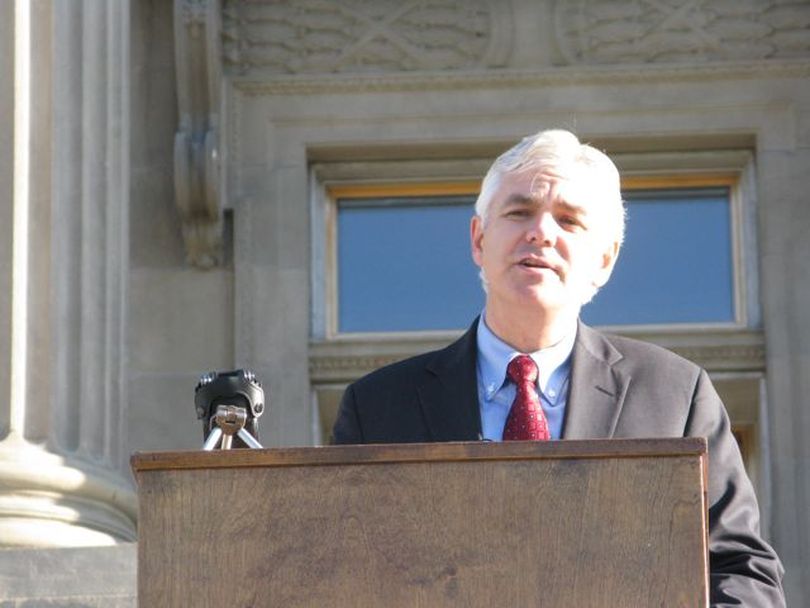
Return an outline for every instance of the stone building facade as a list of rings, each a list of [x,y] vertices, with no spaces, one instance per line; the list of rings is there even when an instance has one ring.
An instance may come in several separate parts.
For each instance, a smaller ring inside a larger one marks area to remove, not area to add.
[[[336,192],[429,192],[479,179],[493,157],[523,135],[548,127],[570,128],[614,157],[626,178],[646,184],[727,183],[733,202],[734,317],[727,324],[645,325],[617,329],[682,353],[707,368],[728,406],[763,508],[763,526],[785,563],[789,605],[810,603],[810,443],[810,276],[810,4],[804,0],[173,0],[8,0],[0,5],[0,372],[0,546],[0,606],[131,606],[135,605],[136,494],[127,459],[133,451],[198,448],[203,440],[192,407],[193,386],[202,371],[248,366],[255,369],[270,393],[271,410],[261,423],[264,445],[316,445],[324,441],[345,383],[385,363],[445,344],[461,331],[341,332],[335,317],[340,285],[335,276]]]

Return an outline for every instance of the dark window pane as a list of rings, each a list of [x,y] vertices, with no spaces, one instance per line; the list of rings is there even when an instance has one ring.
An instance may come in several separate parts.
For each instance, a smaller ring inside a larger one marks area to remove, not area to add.
[[[483,294],[477,278],[477,268],[471,260],[469,242],[469,222],[473,212],[473,197],[436,197],[413,199],[340,200],[338,207],[338,330],[344,332],[400,331],[454,329],[467,326],[483,307]]]
[[[624,193],[627,201],[627,224],[626,239],[613,275],[608,283],[582,312],[584,321],[595,325],[618,324],[665,324],[734,321],[733,269],[729,191],[726,187],[700,190],[680,190]]]

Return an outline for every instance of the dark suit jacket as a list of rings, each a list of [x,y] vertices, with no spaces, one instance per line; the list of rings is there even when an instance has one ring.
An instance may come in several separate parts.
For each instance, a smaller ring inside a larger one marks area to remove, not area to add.
[[[757,503],[724,408],[705,371],[685,359],[653,345],[621,337],[604,335],[580,323],[573,353],[571,379],[562,439],[679,437],[700,436],[708,438],[709,464],[709,507],[710,583],[712,606],[776,607],[785,605],[781,583],[783,569],[774,551],[760,538]],[[445,349],[421,355],[377,370],[347,387],[333,431],[334,443],[373,443],[462,441],[480,439],[481,426],[477,387],[476,321],[465,335]]]

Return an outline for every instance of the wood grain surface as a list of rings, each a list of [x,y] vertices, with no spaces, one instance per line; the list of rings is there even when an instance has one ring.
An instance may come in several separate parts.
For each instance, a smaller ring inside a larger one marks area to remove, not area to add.
[[[151,454],[136,455],[132,461],[140,485],[139,606],[285,606],[407,607],[462,606],[634,607],[706,605],[705,444],[700,440],[565,441],[559,442],[474,443]]]

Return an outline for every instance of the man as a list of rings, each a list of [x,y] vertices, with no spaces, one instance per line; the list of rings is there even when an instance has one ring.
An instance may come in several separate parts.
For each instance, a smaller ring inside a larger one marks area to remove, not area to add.
[[[544,131],[523,140],[496,160],[483,181],[471,227],[471,254],[480,271],[486,297],[485,310],[463,337],[449,347],[383,368],[347,387],[333,431],[335,443],[364,443],[523,439],[566,439],[703,436],[709,440],[709,491],[710,589],[712,606],[783,606],[782,567],[774,551],[760,538],[757,503],[729,425],[728,416],[705,371],[658,346],[596,332],[579,321],[579,311],[609,279],[623,238],[624,214],[618,170],[606,155],[582,143],[569,131]]]

